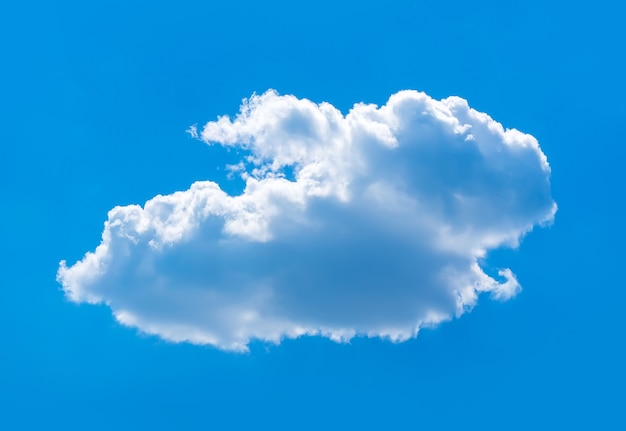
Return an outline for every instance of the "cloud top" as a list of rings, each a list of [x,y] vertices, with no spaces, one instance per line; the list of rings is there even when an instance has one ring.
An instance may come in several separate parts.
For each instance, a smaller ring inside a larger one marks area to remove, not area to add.
[[[245,191],[237,196],[228,195],[213,181],[196,182],[187,190],[153,198],[143,205],[117,206],[109,212],[99,247],[71,266],[62,261],[56,278],[71,301],[107,304],[119,322],[173,341],[209,344],[228,350],[245,350],[251,339],[279,342],[282,338],[314,333],[343,341],[359,335],[384,337],[399,341],[415,336],[421,327],[435,325],[471,309],[483,291],[502,301],[515,295],[521,287],[510,269],[501,270],[497,279],[486,274],[478,264],[488,250],[503,246],[517,247],[520,238],[538,224],[551,222],[557,209],[550,192],[550,167],[535,138],[514,129],[507,129],[487,115],[471,109],[463,98],[452,97],[437,101],[422,93],[407,90],[394,94],[383,107],[358,103],[345,116],[331,105],[269,91],[244,101],[235,119],[223,116],[189,132],[207,143],[242,149],[246,156],[230,170],[246,181]]]

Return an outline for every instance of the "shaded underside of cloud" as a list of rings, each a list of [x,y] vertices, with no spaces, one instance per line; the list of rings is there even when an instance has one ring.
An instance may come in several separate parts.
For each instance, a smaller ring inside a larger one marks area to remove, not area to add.
[[[71,266],[61,262],[57,277],[71,301],[107,304],[119,322],[173,341],[209,344],[228,350],[245,350],[252,339],[276,342],[283,338],[317,333],[341,341],[361,334],[403,340],[415,336],[419,329],[458,316],[473,307],[482,292],[498,299],[509,299],[521,289],[512,271],[503,268],[497,278],[487,275],[479,265],[488,250],[503,246],[516,247],[521,237],[537,225],[551,222],[557,209],[550,192],[550,167],[534,136],[503,127],[486,114],[472,110],[464,99],[452,97],[438,101],[414,90],[395,93],[384,106],[357,104],[345,115],[332,106],[270,91],[244,101],[236,118],[221,117],[190,133],[209,144],[237,148],[246,154],[238,165],[228,167],[247,182],[242,195],[230,196],[212,181],[196,182],[187,190],[153,198],[143,205],[117,206],[109,212],[99,247]]]

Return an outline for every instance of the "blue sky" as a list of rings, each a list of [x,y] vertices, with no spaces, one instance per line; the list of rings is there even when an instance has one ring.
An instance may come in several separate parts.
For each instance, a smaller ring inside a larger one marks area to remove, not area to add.
[[[0,27],[2,38],[0,162],[3,295],[0,305],[0,428],[137,429],[275,428],[451,429],[463,426],[471,429],[588,428],[619,429],[623,427],[624,376],[623,291],[621,279],[624,146],[621,126],[624,117],[623,8],[612,1],[529,3],[420,1],[319,3],[267,2],[210,3],[186,2],[24,3],[1,6]],[[551,193],[559,208],[552,227],[534,229],[517,248],[489,252],[485,268],[511,268],[524,290],[504,303],[482,295],[473,310],[402,343],[358,337],[345,344],[318,337],[289,338],[278,345],[252,341],[248,353],[226,352],[213,347],[169,342],[118,324],[105,305],[77,304],[68,300],[55,279],[60,259],[72,264],[99,244],[108,210],[118,205],[142,204],[155,196],[188,189],[195,180],[215,180],[226,192],[240,193],[244,183],[227,179],[224,165],[237,162],[237,153],[190,138],[187,128],[238,113],[242,98],[271,89],[318,103],[327,101],[345,115],[357,101],[383,106],[391,95],[403,89],[421,90],[437,101],[454,94],[507,127],[535,136],[551,164]]]

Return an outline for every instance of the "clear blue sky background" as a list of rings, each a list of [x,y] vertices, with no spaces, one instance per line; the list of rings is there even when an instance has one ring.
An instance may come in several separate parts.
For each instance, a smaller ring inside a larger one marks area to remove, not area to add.
[[[625,429],[624,278],[624,120],[625,116],[624,7],[616,1],[572,2],[433,1],[319,2],[147,2],[6,2],[0,8],[0,269],[0,429],[300,429]],[[75,261],[98,243],[107,211],[115,205],[143,202],[155,195],[186,189],[196,179],[224,181],[225,152],[188,138],[186,128],[237,111],[242,98],[269,88],[333,104],[345,112],[357,100],[382,104],[392,92],[411,87],[438,98],[456,94],[502,123],[536,136],[552,167],[553,195],[560,207],[553,227],[529,234],[519,249],[493,252],[488,262],[513,268],[525,290],[505,304],[483,299],[472,312],[401,344],[359,338],[348,345],[317,338],[291,340],[277,346],[252,345],[250,354],[224,353],[213,348],[171,344],[118,325],[104,306],[76,305],[65,300],[55,277],[59,260]]]

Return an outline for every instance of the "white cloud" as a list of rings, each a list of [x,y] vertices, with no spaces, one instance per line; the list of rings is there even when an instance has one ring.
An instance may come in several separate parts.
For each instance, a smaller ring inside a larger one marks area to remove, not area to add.
[[[247,181],[242,195],[228,196],[217,184],[207,181],[194,183],[189,190],[155,197],[141,206],[116,207],[109,212],[100,245],[71,267],[61,262],[57,278],[71,301],[108,304],[119,322],[169,340],[208,344],[231,350],[245,350],[251,338],[276,342],[283,338],[317,333],[341,341],[359,334],[402,340],[415,336],[419,329],[460,315],[475,304],[480,293],[489,292],[496,299],[509,299],[521,289],[510,269],[502,269],[499,281],[485,274],[478,264],[488,249],[515,245],[535,225],[551,222],[557,209],[550,192],[550,168],[534,137],[515,130],[506,130],[487,115],[469,108],[466,101],[455,96],[439,101],[412,90],[395,93],[383,107],[357,103],[345,117],[329,103],[320,104],[271,91],[245,101],[237,118],[222,117],[205,125],[201,132],[192,126],[189,133],[209,143],[243,149],[249,155],[231,170]]]

